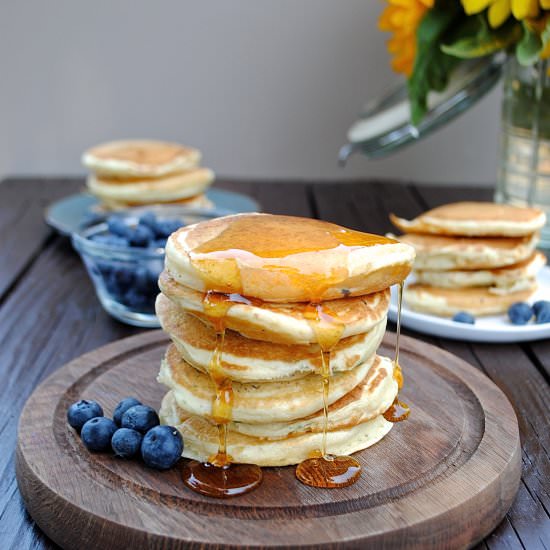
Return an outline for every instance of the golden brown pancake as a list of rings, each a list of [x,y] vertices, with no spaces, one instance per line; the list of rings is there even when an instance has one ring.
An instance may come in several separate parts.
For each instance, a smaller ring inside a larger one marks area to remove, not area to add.
[[[319,449],[322,442],[322,432],[310,432],[275,440],[269,440],[229,431],[227,439],[227,449],[234,462],[239,463],[256,464],[263,467],[274,466],[282,466],[296,464],[309,457],[310,453]],[[204,461],[216,453],[218,444],[218,430],[207,419],[195,415],[187,416],[174,406],[175,400],[172,392],[168,392],[163,400],[159,414],[162,423],[175,426],[181,434],[185,442],[182,457]],[[352,427],[327,432],[327,452],[336,455],[348,455],[371,446],[384,437],[394,425],[385,420],[383,416],[379,415],[368,421],[359,423]]]
[[[528,258],[518,263],[506,267],[489,269],[441,271],[429,270],[415,270],[416,283],[447,288],[487,287],[490,292],[498,294],[513,292],[530,288],[538,273],[546,263],[546,256],[542,253],[537,251]]]
[[[416,251],[415,269],[435,270],[440,271],[466,269],[488,269],[512,265],[527,259],[532,255],[538,242],[538,234],[536,233],[523,237],[500,238],[496,237],[454,237],[450,236],[408,233],[395,238],[414,247]]]
[[[393,403],[397,394],[398,388],[393,376],[393,363],[389,358],[377,356],[364,379],[351,391],[329,406],[328,425],[328,431],[339,430],[352,427],[369,420],[385,412]],[[262,424],[253,424],[233,421],[228,424],[228,430],[255,437],[272,440],[289,438],[306,433],[315,433],[322,432],[324,425],[324,414],[322,409],[303,418],[285,422],[270,422]],[[190,417],[192,413],[180,406],[174,399],[171,405],[173,414],[180,418]]]
[[[323,403],[322,381],[319,375],[312,374],[295,380],[245,384],[234,381],[232,385],[233,394],[232,411],[232,419],[237,422],[243,422],[253,424],[264,424],[272,422],[287,422],[308,416],[322,409]],[[210,417],[212,413],[212,404],[216,395],[214,383],[209,376],[191,366],[182,359],[175,346],[171,345],[168,349],[157,380],[172,390],[179,406],[193,414]],[[366,362],[348,371],[336,373],[331,377],[328,403],[332,404],[354,389],[366,376],[376,357],[372,355]]]
[[[206,168],[194,168],[187,171],[174,173],[158,178],[124,180],[96,175],[90,175],[87,180],[88,190],[103,201],[110,202],[144,204],[162,203],[191,198],[201,194],[210,186],[214,179],[214,173]]]
[[[354,231],[320,220],[263,214],[240,214],[216,219],[185,227],[170,236],[166,249],[166,272],[180,284],[201,292],[210,290],[221,293],[236,293],[270,302],[316,302],[377,292],[403,280],[410,271],[414,257],[414,248],[389,238]]]
[[[220,369],[229,379],[245,382],[279,380],[297,378],[321,371],[320,347],[316,344],[277,344],[270,342],[248,339],[231,330],[226,330],[224,340]],[[216,342],[215,330],[193,315],[186,313],[163,295],[159,294],[156,303],[156,312],[162,327],[170,336],[183,359],[203,372],[208,372],[209,366]],[[384,335],[386,323],[385,318],[368,332],[340,340],[331,352],[331,367],[334,372],[349,370],[364,362],[375,353]]]
[[[536,291],[537,286],[534,282],[531,287],[525,290],[504,294],[495,294],[483,287],[452,289],[416,284],[407,285],[404,295],[405,303],[410,309],[445,317],[450,317],[461,311],[467,312],[475,316],[480,316],[504,313],[513,303],[528,301]]]
[[[233,330],[248,338],[284,344],[304,344],[317,343],[318,337],[311,319],[311,306],[305,302],[284,304],[258,301],[237,296],[229,303],[224,315],[224,324],[226,328]],[[340,326],[342,330],[340,338],[345,338],[369,331],[386,317],[390,299],[390,291],[387,289],[364,296],[344,298],[323,302],[321,307],[333,320],[335,327]],[[213,320],[207,316],[204,303],[205,293],[196,291],[178,283],[164,271],[159,278],[159,286],[163,294],[184,310],[200,318],[206,323],[211,324]]]
[[[199,163],[201,156],[199,151],[193,148],[173,143],[150,140],[124,140],[109,142],[93,147],[84,153],[82,159],[83,164],[96,174],[109,175],[113,177],[128,178],[136,177],[145,178],[154,178],[195,168]]]
[[[390,218],[393,224],[405,233],[421,233],[445,235],[470,236],[495,236],[500,237],[527,236],[538,230],[544,226],[546,219],[544,212],[536,208],[523,208],[510,205],[487,202],[458,202],[444,205],[425,212],[416,218],[409,221],[391,214]]]
[[[193,197],[178,200],[156,201],[154,204],[183,206],[192,209],[203,209],[210,210],[215,206],[205,194],[200,194]],[[119,201],[102,198],[101,201],[101,209],[106,210],[117,210],[141,206],[145,203],[135,202],[129,202]]]

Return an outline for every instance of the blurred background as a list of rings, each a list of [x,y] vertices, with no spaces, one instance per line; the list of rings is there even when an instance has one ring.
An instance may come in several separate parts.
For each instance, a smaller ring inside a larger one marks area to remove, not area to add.
[[[388,36],[377,30],[377,18],[383,6],[379,0],[246,0],[195,2],[187,1],[101,0],[82,2],[52,0],[3,0],[0,4],[0,65],[3,69],[0,90],[0,175],[84,174],[79,158],[84,149],[101,141],[128,137],[165,139],[190,144],[203,150],[205,163],[220,175],[241,178],[300,178],[318,180],[335,178],[382,177],[442,183],[471,182],[491,184],[496,178],[500,88],[492,92],[457,121],[431,137],[384,160],[370,161],[355,155],[344,170],[337,165],[337,150],[346,140],[346,132],[365,100],[379,95],[400,80],[391,71],[385,45]]]

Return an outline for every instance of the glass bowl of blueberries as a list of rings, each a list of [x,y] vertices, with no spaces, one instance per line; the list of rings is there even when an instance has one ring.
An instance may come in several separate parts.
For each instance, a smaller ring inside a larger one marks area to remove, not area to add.
[[[79,253],[96,290],[97,297],[106,311],[118,320],[135,326],[155,328],[159,326],[154,307],[156,297],[159,292],[157,281],[164,265],[164,250],[167,238],[180,227],[208,219],[208,214],[190,214],[175,206],[155,206],[144,208],[133,208],[96,218],[80,229],[72,234],[72,244]]]

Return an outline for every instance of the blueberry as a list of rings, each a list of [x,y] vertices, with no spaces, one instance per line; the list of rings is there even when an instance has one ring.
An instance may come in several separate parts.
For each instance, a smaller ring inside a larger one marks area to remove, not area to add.
[[[103,417],[103,411],[101,406],[96,401],[80,400],[70,406],[67,412],[67,419],[70,426],[80,432],[84,424],[90,419],[98,417]]]
[[[144,225],[139,224],[129,233],[128,237],[128,241],[130,246],[139,247],[147,247],[150,241],[154,239],[154,235],[151,229]]]
[[[126,410],[126,412],[122,415],[121,426],[125,428],[134,429],[142,433],[146,433],[150,429],[159,424],[159,418],[155,410],[149,406],[141,405],[135,405]]]
[[[128,247],[128,243],[127,239],[116,235],[112,235],[98,234],[99,235],[94,235],[90,237],[92,241],[103,245],[117,247]]]
[[[157,222],[157,219],[155,214],[151,211],[147,211],[140,216],[139,220],[139,224],[142,225],[146,226],[150,229],[154,231],[155,226]]]
[[[98,270],[104,277],[108,277],[112,272],[113,271],[113,267],[110,263],[103,261],[99,261],[95,264]]]
[[[129,228],[124,222],[123,219],[118,216],[110,216],[107,220],[107,225],[110,232],[114,235],[121,237],[128,238]]]
[[[140,311],[144,311],[148,309],[152,309],[153,305],[153,301],[151,296],[142,292],[135,288],[130,288],[119,300],[128,307]]]
[[[143,404],[139,400],[133,397],[127,397],[118,403],[114,411],[113,415],[113,419],[116,425],[120,427],[122,416],[130,407]]]
[[[527,324],[533,315],[533,310],[527,303],[523,302],[518,302],[511,305],[508,310],[508,315],[511,322],[516,325],[523,325]]]
[[[546,323],[550,322],[550,301],[541,300],[534,303],[532,307],[535,315],[536,323],[539,324]]]
[[[135,430],[126,428],[120,428],[114,432],[111,441],[111,445],[112,449],[117,456],[124,458],[130,458],[136,456],[140,451],[143,435],[139,432]]]
[[[82,428],[81,435],[81,439],[89,451],[103,451],[111,449],[111,439],[117,428],[116,424],[110,419],[103,417],[96,417],[86,422]]]
[[[146,291],[149,289],[150,281],[150,277],[149,272],[147,268],[142,266],[140,266],[135,269],[134,276],[134,285],[136,289],[142,291]]]
[[[152,468],[163,470],[168,469],[175,465],[179,459],[183,450],[183,441],[179,432],[174,427],[162,425],[164,426],[157,426],[148,431],[142,440],[141,451],[142,457],[146,465]]]
[[[474,324],[475,324],[475,317],[470,314],[466,312],[462,311],[460,312],[459,312],[453,316],[452,320],[459,323]]]
[[[156,238],[158,239],[162,238],[167,239],[169,236],[183,225],[180,220],[172,219],[158,220],[154,229]]]
[[[135,278],[135,273],[133,269],[129,267],[123,266],[114,267],[111,277],[113,279],[113,283],[117,286],[119,293],[123,293],[134,284]]]

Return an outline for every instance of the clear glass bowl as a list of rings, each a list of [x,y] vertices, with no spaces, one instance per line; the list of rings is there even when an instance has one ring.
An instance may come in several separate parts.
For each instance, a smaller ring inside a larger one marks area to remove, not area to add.
[[[72,233],[71,237],[73,246],[79,253],[94,285],[97,296],[104,309],[113,317],[125,323],[139,327],[156,328],[160,326],[154,310],[155,299],[159,291],[157,282],[164,265],[165,247],[154,247],[146,248],[114,246],[92,240],[93,236],[108,234],[107,216],[101,221],[95,220],[93,224]],[[179,219],[184,226],[209,218],[207,214],[199,215],[182,214],[176,207],[149,207],[115,212],[116,216],[122,218],[129,226],[137,224],[140,216],[147,211],[153,211],[158,219]]]

